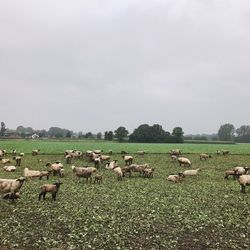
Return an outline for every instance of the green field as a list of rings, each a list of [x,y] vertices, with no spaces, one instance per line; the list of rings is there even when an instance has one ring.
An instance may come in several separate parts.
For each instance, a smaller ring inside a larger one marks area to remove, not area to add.
[[[224,180],[224,171],[238,165],[250,165],[250,144],[230,145],[151,144],[129,144],[69,141],[65,142],[53,141],[0,141],[0,147],[9,151],[14,148],[27,154],[22,158],[22,165],[13,173],[5,173],[0,165],[0,178],[16,178],[23,175],[24,166],[36,170],[46,170],[45,164],[50,161],[59,160],[64,161],[63,153],[65,149],[78,149],[84,151],[90,149],[101,149],[105,152],[110,149],[117,153],[124,149],[134,156],[134,163],[148,163],[155,168],[155,176],[151,179],[139,177],[138,173],[133,173],[131,178],[126,177],[124,181],[118,182],[114,173],[101,166],[99,172],[103,173],[104,179],[102,184],[78,183],[69,166],[64,164],[66,175],[61,179],[63,183],[57,197],[57,201],[52,203],[50,193],[45,201],[38,202],[39,186],[44,183],[54,183],[58,177],[51,178],[47,181],[35,179],[27,182],[23,185],[21,198],[13,204],[7,200],[0,200],[0,249],[126,249],[250,249],[250,187],[246,187],[246,194],[240,193],[240,187],[237,181],[231,180]],[[182,183],[175,184],[165,180],[170,173],[177,173],[186,169],[171,161],[166,152],[174,148],[180,148],[185,153],[193,153],[188,156],[193,163],[192,168],[202,168],[200,174],[195,177],[186,177]],[[218,156],[214,154],[212,158],[207,161],[200,161],[198,154],[202,152],[215,153],[217,149],[228,149],[233,154],[226,156]],[[88,164],[87,159],[73,161],[73,165],[80,166]],[[37,156],[30,156],[31,149],[41,148],[41,154]],[[118,160],[119,165],[124,165],[121,155],[116,154],[111,157]],[[135,152],[143,149],[150,153],[139,157]]]
[[[139,150],[144,150],[148,153],[167,153],[172,149],[177,148],[181,149],[183,153],[197,153],[206,152],[211,154],[216,152],[216,150],[222,150],[220,149],[230,150],[230,153],[235,154],[250,154],[250,144],[196,144],[162,144],[140,143],[123,143],[100,141],[76,140],[64,141],[38,140],[0,140],[0,148],[4,148],[8,151],[15,149],[19,152],[29,153],[30,154],[33,149],[41,149],[41,154],[59,154],[63,153],[66,149],[74,149],[84,151],[88,150],[101,149],[105,152],[108,152],[109,149],[112,149],[114,153],[120,153],[122,149],[130,153],[135,153]]]

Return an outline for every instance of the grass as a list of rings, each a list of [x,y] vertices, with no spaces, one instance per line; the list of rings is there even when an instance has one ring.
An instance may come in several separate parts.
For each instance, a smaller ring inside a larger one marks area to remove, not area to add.
[[[78,183],[68,165],[65,164],[65,176],[57,197],[57,201],[52,203],[50,194],[45,201],[38,201],[39,186],[44,183],[51,183],[57,180],[56,176],[47,181],[35,179],[27,182],[23,186],[21,198],[14,204],[8,201],[0,200],[0,249],[143,249],[249,249],[250,243],[250,188],[246,188],[246,194],[241,194],[239,183],[231,179],[226,181],[223,177],[224,171],[238,165],[249,165],[250,155],[215,156],[207,161],[200,161],[197,152],[188,156],[193,163],[193,168],[200,167],[202,170],[199,176],[187,178],[181,183],[177,184],[165,181],[166,176],[171,173],[176,173],[185,169],[172,162],[167,154],[146,154],[144,157],[133,154],[136,163],[148,163],[156,168],[154,178],[150,179],[139,177],[137,173],[121,182],[117,182],[115,174],[101,167],[99,171],[103,173],[104,179],[102,184],[96,184]],[[15,173],[5,173],[1,166],[0,173],[0,178],[15,178],[22,175],[24,167],[28,166],[32,169],[46,169],[45,163],[49,161],[60,160],[64,162],[63,151],[84,144],[63,144],[56,148],[59,142],[51,143],[49,141],[47,152],[55,153],[52,155],[44,154],[37,156],[26,155],[23,159],[21,167]],[[24,143],[19,149],[28,152],[37,146],[43,150],[40,143],[29,147]],[[101,146],[87,144],[89,148],[109,148],[110,144]],[[87,160],[76,160],[72,163],[78,166],[84,165]],[[123,162],[120,155],[113,155],[121,166]],[[126,149],[127,144],[120,144],[124,147],[116,149],[118,153],[121,148]],[[196,152],[200,149],[196,147],[189,151]],[[150,145],[152,151],[157,151],[158,147],[154,148]],[[132,145],[134,150],[141,147]],[[61,154],[54,154],[59,150]],[[165,145],[167,150],[169,145]],[[128,151],[132,151],[130,147]]]

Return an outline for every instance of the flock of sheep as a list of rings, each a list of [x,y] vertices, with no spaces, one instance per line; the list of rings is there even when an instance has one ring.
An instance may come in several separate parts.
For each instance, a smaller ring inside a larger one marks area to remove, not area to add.
[[[78,181],[82,181],[82,179],[86,179],[86,182],[92,182],[92,178],[94,178],[94,183],[102,183],[103,175],[97,171],[103,163],[105,165],[105,169],[111,171],[116,174],[118,181],[122,181],[126,176],[131,177],[132,173],[137,172],[141,177],[148,178],[153,178],[155,169],[146,163],[142,164],[137,164],[133,163],[134,158],[125,151],[121,152],[124,162],[124,166],[119,166],[116,160],[111,160],[112,150],[109,150],[108,155],[104,155],[101,150],[87,151],[84,153],[78,150],[66,150],[64,153],[66,164],[71,164],[73,159],[81,159],[85,158],[94,166],[89,166],[79,167],[72,165],[71,169]],[[59,160],[54,162],[49,162],[45,165],[49,170],[32,170],[26,167],[24,169],[23,177],[15,179],[0,179],[0,194],[5,199],[9,199],[13,201],[18,198],[20,198],[20,190],[25,180],[37,177],[41,180],[43,176],[48,180],[50,175],[61,177],[65,177],[63,165]],[[249,168],[238,166],[225,172],[225,179],[228,179],[232,175],[234,179],[238,179],[241,186],[241,192],[245,193],[245,187],[250,185],[250,175],[247,175]],[[56,196],[62,183],[63,182],[58,181],[53,184],[44,184],[40,187],[39,200],[43,197],[44,200],[47,193],[51,193],[52,197],[52,201],[56,201]],[[181,182],[187,176],[195,176],[199,173],[200,168],[195,169],[188,169],[182,172],[179,172],[175,174],[170,174],[166,179],[175,183]],[[175,149],[170,151],[170,155],[173,162],[178,162],[180,166],[191,167],[192,164],[190,160],[186,157],[181,156],[181,150]],[[24,153],[17,154],[16,150],[11,150],[12,158],[15,162],[15,166],[7,165],[3,167],[4,171],[9,172],[15,171],[21,164]],[[11,158],[5,158],[6,154],[6,150],[0,149],[0,163],[4,164],[11,163]],[[202,153],[200,156],[200,161],[210,159],[211,155]],[[226,156],[230,152],[226,150],[217,151],[217,155],[221,154]],[[38,155],[40,150],[38,149],[32,151],[32,156]],[[137,154],[141,156],[145,155],[145,151],[138,151]]]

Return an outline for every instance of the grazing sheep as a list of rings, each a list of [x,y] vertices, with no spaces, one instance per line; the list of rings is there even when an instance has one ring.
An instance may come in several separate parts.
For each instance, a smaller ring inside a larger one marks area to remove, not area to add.
[[[118,181],[122,181],[123,179],[123,172],[121,168],[122,167],[115,166],[113,169],[113,170],[117,175],[117,179]]]
[[[0,149],[0,157],[3,157],[5,154],[5,150]]]
[[[99,168],[101,163],[101,157],[98,157],[94,159],[94,166],[97,168]]]
[[[86,178],[87,183],[89,178],[90,180],[90,184],[92,181],[92,174],[97,171],[97,169],[93,167],[78,167],[72,166],[72,169],[76,176],[77,177],[79,178],[79,182],[81,178]]]
[[[38,155],[38,154],[40,150],[41,149],[36,149],[32,150],[32,156],[34,156]]]
[[[56,197],[58,190],[59,192],[60,185],[63,183],[59,182],[57,182],[53,184],[45,184],[40,187],[41,191],[39,194],[39,202],[41,198],[41,196],[43,196],[43,200],[45,200],[45,197],[48,192],[52,194],[52,200],[50,201],[56,201]]]
[[[183,173],[184,176],[193,176],[197,175],[200,170],[200,168],[193,170],[185,170]]]
[[[5,194],[9,193],[14,196],[15,194],[19,192],[25,180],[25,178],[23,177],[21,177],[17,179],[0,179],[0,194]]]
[[[125,177],[125,175],[127,172],[130,178],[132,174],[132,170],[130,166],[124,166],[122,167],[121,168],[121,169],[123,173],[123,177]]]
[[[26,154],[22,152],[18,154],[20,155],[18,156],[24,156]]]
[[[6,163],[10,163],[12,161],[8,158],[3,158],[2,160],[1,158],[1,163],[6,164]]]
[[[176,155],[178,158],[181,154],[181,150],[179,149],[172,149],[170,152],[171,155]]]
[[[121,154],[126,154],[124,155],[128,154],[128,152],[123,150],[122,149]]]
[[[192,164],[191,161],[187,158],[183,157],[179,157],[178,160],[180,166],[184,165],[185,166],[189,166],[189,168]]]
[[[230,177],[228,176],[233,176],[234,180],[236,177],[236,171],[234,170],[229,170],[225,171],[224,175],[224,179],[228,179]]]
[[[110,150],[108,150],[108,154],[111,155],[113,154],[113,152],[110,148]]]
[[[108,155],[101,155],[100,157],[101,163],[103,163],[110,160],[112,158]]]
[[[245,193],[245,187],[250,185],[250,175],[239,175],[238,173],[238,179],[239,183],[241,186],[241,192],[244,193]]]
[[[59,161],[57,161],[53,163],[47,163],[46,166],[51,168],[53,172],[53,176],[60,175],[58,176],[63,177],[62,175],[62,171],[61,171],[63,168],[63,164]]]
[[[46,177],[48,181],[50,175],[52,171],[53,170],[49,170],[47,171],[40,171],[40,175],[39,178],[41,181],[42,177]]]
[[[200,160],[206,160],[212,157],[213,156],[203,153],[201,154],[200,155]]]
[[[16,166],[21,166],[21,160],[22,160],[21,156],[14,156],[13,159],[14,160],[16,161]]]
[[[133,161],[133,157],[129,155],[123,155],[122,157],[124,160],[126,165],[131,165]]]
[[[184,177],[183,173],[180,173],[176,174],[172,174],[167,177],[168,182],[169,181],[172,181],[176,183],[179,182],[181,182],[185,176]]]
[[[129,166],[133,172],[139,172],[140,176],[142,176],[145,168],[147,168],[150,166],[147,164],[140,164],[142,165],[136,164],[132,164]]]
[[[96,174],[94,177],[94,183],[100,183],[98,184],[102,183],[102,174]]]
[[[145,168],[143,171],[143,176],[146,178],[153,178],[154,168]]]
[[[14,166],[4,166],[3,169],[7,172],[14,172],[16,169],[16,167]]]
[[[216,153],[217,155],[221,155],[221,151],[219,150],[217,150]]]

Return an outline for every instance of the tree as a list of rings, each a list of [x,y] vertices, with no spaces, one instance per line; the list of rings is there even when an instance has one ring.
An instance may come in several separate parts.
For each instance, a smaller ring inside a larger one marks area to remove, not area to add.
[[[183,143],[184,139],[183,138],[184,133],[182,128],[180,127],[175,127],[172,132],[172,134],[175,138],[176,143]]]
[[[218,131],[218,136],[220,140],[224,141],[228,141],[233,140],[233,138],[235,131],[234,125],[233,125],[229,123],[226,124],[222,125],[221,125]]]
[[[102,138],[102,134],[103,133],[99,132],[97,134],[97,139],[101,140]]]
[[[113,131],[115,132],[115,139],[116,137],[119,142],[123,142],[126,137],[127,139],[127,137],[129,133],[126,129],[125,127],[120,126],[117,130]]]
[[[110,141],[112,141],[114,136],[113,132],[111,131],[105,131],[104,135],[104,139]]]
[[[64,137],[64,133],[63,129],[62,129],[58,127],[50,127],[48,131],[49,136],[52,137],[60,138]]]
[[[4,136],[6,131],[5,123],[3,122],[1,122],[1,126],[0,133],[1,136]]]
[[[93,139],[94,138],[94,134],[93,136],[92,132],[89,132],[85,134],[85,138],[89,139]]]
[[[250,126],[248,125],[242,125],[240,128],[236,129],[237,138],[236,136],[235,141],[240,142],[246,142],[244,143],[250,142]]]

